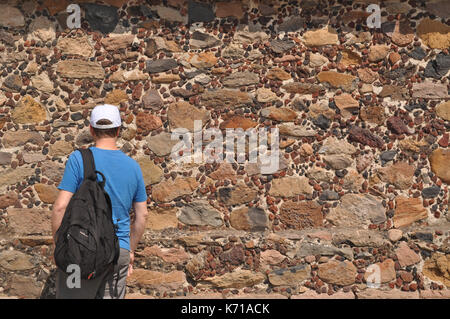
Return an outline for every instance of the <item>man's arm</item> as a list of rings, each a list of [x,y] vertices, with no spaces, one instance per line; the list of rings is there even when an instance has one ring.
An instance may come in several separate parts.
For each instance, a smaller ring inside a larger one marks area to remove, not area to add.
[[[146,201],[142,202],[133,202],[133,206],[135,213],[135,219],[133,223],[130,228],[131,231],[130,236],[130,249],[132,253],[136,249],[137,245],[141,238],[145,230],[146,218],[148,214],[147,207],[147,202]]]
[[[68,205],[70,200],[73,195],[73,193],[68,191],[63,190],[59,190],[58,196],[54,204],[53,203],[52,218],[52,233],[55,244],[56,242],[56,232],[60,226],[67,206]]]
[[[130,276],[133,272],[134,255],[134,251],[137,247],[137,245],[141,238],[145,230],[146,218],[148,214],[147,207],[147,202],[145,201],[143,202],[134,202],[133,205],[135,213],[135,218],[134,222],[130,227],[131,232],[130,233],[130,261],[127,276]]]

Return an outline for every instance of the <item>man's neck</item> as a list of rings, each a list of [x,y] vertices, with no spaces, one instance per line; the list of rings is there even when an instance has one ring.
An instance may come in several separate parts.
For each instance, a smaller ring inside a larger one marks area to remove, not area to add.
[[[101,138],[95,142],[95,147],[106,150],[118,150],[116,143],[116,140],[113,138]]]

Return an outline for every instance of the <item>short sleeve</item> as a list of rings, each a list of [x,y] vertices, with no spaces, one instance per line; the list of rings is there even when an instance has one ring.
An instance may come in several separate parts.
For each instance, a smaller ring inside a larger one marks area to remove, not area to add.
[[[137,186],[135,194],[133,200],[133,202],[142,202],[147,201],[147,196],[144,179],[143,180],[143,175],[140,166],[136,163]]]
[[[76,151],[69,156],[67,160],[63,177],[60,183],[57,188],[61,190],[68,191],[74,193],[76,192],[84,177],[81,174],[81,168],[77,160],[76,155]]]

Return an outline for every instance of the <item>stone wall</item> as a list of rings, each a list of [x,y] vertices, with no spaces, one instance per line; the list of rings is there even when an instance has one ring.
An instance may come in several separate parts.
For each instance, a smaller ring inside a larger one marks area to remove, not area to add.
[[[121,0],[81,1],[81,29],[67,29],[67,1],[0,0],[0,295],[9,297],[54,298],[53,244],[50,234],[50,215],[67,157],[75,148],[92,145],[88,130],[90,109],[102,102],[119,105],[124,122],[119,142],[121,150],[139,162],[147,185],[149,214],[145,236],[136,253],[135,272],[128,280],[128,298],[196,297],[351,298],[449,298],[450,275],[448,195],[450,153],[448,149],[450,120],[449,84],[450,4],[447,0],[427,1],[257,1],[206,2]],[[278,128],[281,135],[280,169],[274,174],[261,174],[260,165],[253,163],[190,163],[178,166],[169,155],[173,145],[169,133],[179,126],[193,130],[194,120],[202,120],[206,128]],[[368,28],[366,6],[377,2],[381,9],[381,29]],[[367,284],[373,269],[380,269],[380,287],[371,289]]]

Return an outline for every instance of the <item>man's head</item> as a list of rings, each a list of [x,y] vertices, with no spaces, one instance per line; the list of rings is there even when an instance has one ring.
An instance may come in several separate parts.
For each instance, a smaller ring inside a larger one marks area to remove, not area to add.
[[[105,104],[103,105],[99,105],[94,108],[91,113],[90,126],[91,124],[91,133],[96,139],[103,138],[115,138],[118,136],[121,124],[121,119],[119,109],[113,105]]]

